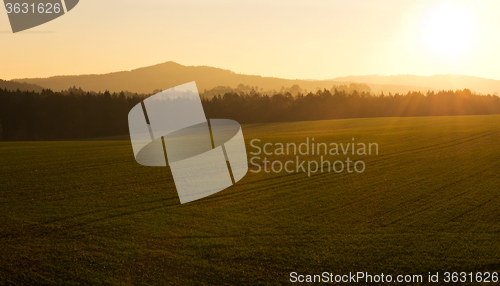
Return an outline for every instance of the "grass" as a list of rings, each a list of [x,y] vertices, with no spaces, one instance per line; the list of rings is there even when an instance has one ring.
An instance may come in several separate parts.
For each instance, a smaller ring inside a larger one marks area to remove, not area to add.
[[[448,271],[500,271],[500,116],[462,116],[457,117],[386,118],[244,125],[243,130],[248,152],[255,151],[248,143],[253,139],[260,138],[262,143],[290,142],[303,143],[308,136],[318,142],[351,142],[353,136],[359,142],[379,144],[379,156],[350,156],[366,161],[365,173],[316,173],[309,177],[304,173],[249,173],[236,185],[207,198],[184,205],[179,204],[173,180],[168,168],[144,167],[135,163],[129,141],[43,142],[0,142],[0,236],[2,248],[0,252],[0,284],[112,284],[116,285],[143,284],[211,285],[264,284],[288,283],[292,270],[301,274],[320,274],[324,271],[340,274],[361,271],[376,274],[424,274]],[[286,160],[284,156],[270,155],[269,160]]]

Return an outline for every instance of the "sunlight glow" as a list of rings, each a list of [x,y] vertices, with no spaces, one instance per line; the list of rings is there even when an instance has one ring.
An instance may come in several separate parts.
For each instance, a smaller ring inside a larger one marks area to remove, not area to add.
[[[473,45],[476,40],[477,30],[475,23],[470,13],[466,9],[458,8],[449,2],[445,2],[434,8],[428,15],[423,26],[421,38],[426,47],[431,52],[438,56],[456,60],[461,56],[463,56],[470,52]]]

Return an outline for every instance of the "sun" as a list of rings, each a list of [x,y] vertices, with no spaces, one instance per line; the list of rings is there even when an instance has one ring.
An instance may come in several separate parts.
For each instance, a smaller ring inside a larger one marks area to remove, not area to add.
[[[477,31],[471,14],[465,9],[457,7],[449,2],[445,2],[437,6],[432,10],[428,14],[424,22],[421,38],[427,49],[436,55],[442,57],[446,57],[455,59],[468,53],[476,40]]]

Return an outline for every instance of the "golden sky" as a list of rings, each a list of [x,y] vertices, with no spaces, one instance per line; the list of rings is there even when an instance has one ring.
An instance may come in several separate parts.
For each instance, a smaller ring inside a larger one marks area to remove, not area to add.
[[[46,24],[20,33],[12,34],[6,12],[0,12],[0,79],[61,75],[101,73],[132,69],[169,61],[174,61],[184,65],[205,65],[219,67],[242,73],[289,78],[314,79],[331,79],[339,76],[375,74],[385,75],[400,74],[428,75],[453,73],[500,79],[500,1],[420,0],[341,0],[248,0],[152,0],[148,1],[116,0],[83,0],[66,15]]]

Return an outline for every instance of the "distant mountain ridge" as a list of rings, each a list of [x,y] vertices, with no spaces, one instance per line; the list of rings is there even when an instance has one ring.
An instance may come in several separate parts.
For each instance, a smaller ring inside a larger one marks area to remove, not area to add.
[[[464,89],[466,88],[482,94],[492,94],[500,92],[500,80],[489,79],[471,76],[448,74],[446,75],[420,76],[412,75],[395,75],[387,76],[375,75],[353,76],[339,77],[332,80],[345,81],[369,84],[369,83],[382,85],[389,84],[415,86],[427,86],[433,89],[442,90],[451,90]]]
[[[240,74],[224,69],[205,66],[185,66],[172,61],[152,66],[140,68],[129,71],[123,71],[97,75],[58,76],[46,78],[37,78],[15,79],[14,81],[33,84],[57,91],[66,90],[72,86],[80,87],[85,91],[103,92],[107,89],[111,92],[129,91],[129,92],[149,94],[156,90],[163,90],[195,80],[200,92],[222,86],[236,87],[240,84],[255,86],[265,91],[280,91],[282,87],[289,88],[295,84],[299,85],[301,89],[314,92],[318,89],[330,89],[335,85],[348,85],[353,82],[367,84],[375,94],[382,92],[403,93],[410,91],[418,91],[460,89],[467,88],[482,93],[491,93],[500,91],[500,81],[484,79],[475,77],[448,75],[427,77],[413,76],[353,76],[341,77],[330,80],[298,80]]]
[[[330,89],[335,85],[349,84],[349,82],[332,80],[297,80],[239,74],[223,69],[205,66],[184,66],[171,61],[160,64],[131,70],[98,75],[60,76],[45,78],[36,78],[14,79],[16,81],[39,85],[57,91],[66,90],[72,86],[80,87],[85,91],[103,92],[107,90],[114,92],[127,91],[147,94],[159,89],[164,90],[191,81],[196,81],[200,92],[222,86],[236,87],[240,84],[251,86],[257,86],[265,91],[279,90],[283,87],[288,88],[296,84],[303,89],[314,92],[318,89]],[[409,90],[419,90],[426,91],[430,88],[390,85],[368,84],[373,92],[388,91],[405,93]]]

